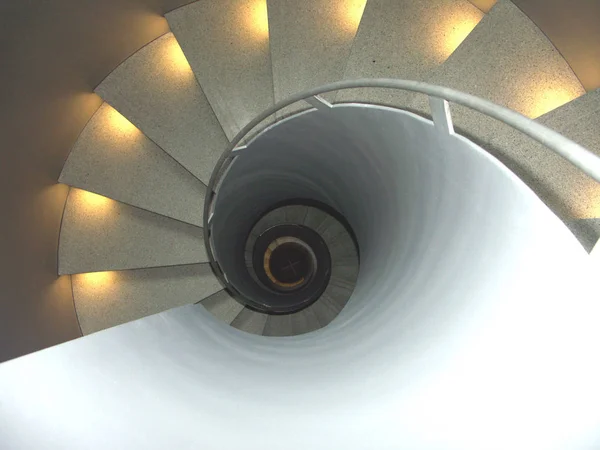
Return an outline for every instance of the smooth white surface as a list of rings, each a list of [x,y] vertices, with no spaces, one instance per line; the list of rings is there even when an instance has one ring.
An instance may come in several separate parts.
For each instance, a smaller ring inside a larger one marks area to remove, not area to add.
[[[588,256],[568,230],[520,180],[476,146],[458,136],[439,133],[430,122],[407,113],[371,108],[335,107],[329,111],[312,112],[273,128],[289,159],[304,148],[301,173],[306,182],[328,173],[319,185],[351,223],[361,246],[361,274],[349,305],[327,328],[298,337],[272,338],[249,335],[222,324],[201,307],[187,306],[108,330],[0,365],[0,448],[82,448],[339,449],[589,449],[600,445],[600,370],[597,357],[599,306],[588,283],[592,280]],[[228,176],[250,163],[237,159]],[[309,166],[322,169],[304,172]]]

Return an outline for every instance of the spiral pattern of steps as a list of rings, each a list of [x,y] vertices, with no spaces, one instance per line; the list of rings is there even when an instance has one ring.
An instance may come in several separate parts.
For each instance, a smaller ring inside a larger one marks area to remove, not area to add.
[[[332,280],[319,300],[296,314],[274,315],[248,307],[223,288],[210,269],[202,236],[203,204],[208,182],[218,157],[244,125],[269,106],[295,92],[342,79],[378,77],[415,79],[453,87],[514,109],[553,128],[600,154],[600,143],[592,131],[599,128],[600,91],[585,93],[571,69],[540,30],[509,0],[500,0],[486,15],[466,0],[437,0],[426,2],[411,0],[313,0],[302,2],[287,0],[223,0],[216,2],[200,0],[166,14],[171,31],[142,48],[116,68],[95,90],[105,102],[83,130],[62,170],[59,181],[72,187],[65,207],[59,246],[59,273],[71,275],[76,309],[84,335],[185,304],[197,303],[231,326],[252,334],[287,335],[314,331],[333,321],[350,297],[358,272],[358,253],[353,254],[345,272],[338,277],[333,266]],[[453,117],[458,131],[476,140],[512,169],[575,230],[578,220],[598,217],[598,187],[571,166],[508,127],[457,107]],[[338,102],[372,102],[429,114],[424,98],[405,93],[365,90],[350,90],[326,96],[326,100]],[[327,228],[311,225],[323,236],[339,230],[335,221]],[[305,107],[294,105],[263,125]]]

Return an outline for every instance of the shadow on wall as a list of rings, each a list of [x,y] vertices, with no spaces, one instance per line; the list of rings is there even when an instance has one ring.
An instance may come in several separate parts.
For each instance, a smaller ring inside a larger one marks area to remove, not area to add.
[[[162,13],[191,2],[187,0],[100,0],[84,2],[77,0],[59,0],[52,2],[34,0],[27,2],[3,2],[0,6],[0,38],[3,62],[0,74],[0,175],[4,189],[0,191],[2,248],[0,254],[0,362],[78,337],[80,332],[73,304],[70,278],[57,276],[57,248],[60,224],[69,187],[57,184],[59,173],[70,150],[80,132],[101,103],[100,98],[92,93],[95,86],[122,61],[142,46],[169,30]]]

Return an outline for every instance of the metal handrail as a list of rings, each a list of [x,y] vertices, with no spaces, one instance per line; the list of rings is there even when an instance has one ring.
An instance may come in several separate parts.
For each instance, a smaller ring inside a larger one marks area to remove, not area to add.
[[[223,175],[222,168],[242,140],[258,125],[272,115],[294,103],[312,98],[318,95],[340,90],[360,88],[379,88],[403,90],[425,94],[432,98],[462,105],[498,120],[518,130],[547,147],[595,180],[600,182],[600,158],[585,148],[556,132],[515,111],[478,97],[449,88],[416,81],[392,79],[358,79],[337,82],[301,92],[295,94],[269,108],[259,115],[249,123],[237,134],[220,157],[211,176],[207,189],[204,207],[204,235],[205,245],[209,260],[214,269],[220,274],[220,269],[216,264],[210,243],[210,232],[209,228],[210,212],[216,193],[215,188]]]

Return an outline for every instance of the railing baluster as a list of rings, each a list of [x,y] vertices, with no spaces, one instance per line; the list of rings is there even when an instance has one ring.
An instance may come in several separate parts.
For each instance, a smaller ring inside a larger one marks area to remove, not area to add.
[[[453,124],[452,121],[449,104],[445,99],[432,96],[429,96],[429,103],[432,116],[435,128],[447,134],[454,134]]]
[[[303,99],[312,106],[317,109],[328,109],[332,107],[332,104],[320,96],[319,95],[316,95]]]

